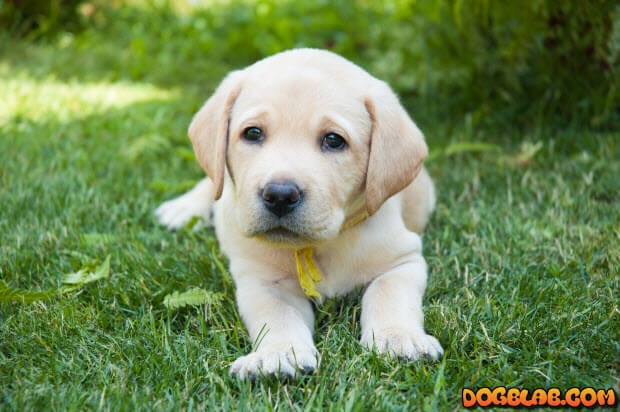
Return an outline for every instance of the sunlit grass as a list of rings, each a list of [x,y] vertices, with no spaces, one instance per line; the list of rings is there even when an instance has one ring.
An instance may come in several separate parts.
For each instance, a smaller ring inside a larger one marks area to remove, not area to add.
[[[51,118],[60,121],[67,121],[86,117],[112,109],[120,109],[138,103],[148,101],[165,101],[178,98],[178,93],[170,90],[165,90],[149,84],[122,82],[113,83],[105,82],[98,83],[92,82],[85,83],[78,81],[59,81],[51,75],[45,79],[34,79],[25,75],[11,71],[6,65],[0,65],[0,89],[4,92],[0,93],[0,126],[5,125],[15,117],[31,121],[40,121]]]

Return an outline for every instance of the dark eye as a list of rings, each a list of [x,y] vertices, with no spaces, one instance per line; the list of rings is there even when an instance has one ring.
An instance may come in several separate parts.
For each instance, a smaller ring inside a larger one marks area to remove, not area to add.
[[[263,138],[263,133],[261,129],[256,127],[249,127],[244,130],[242,137],[246,140],[252,142],[260,142]]]
[[[322,149],[332,151],[336,151],[343,150],[346,146],[346,142],[340,135],[333,133],[327,133],[323,138],[321,144]]]

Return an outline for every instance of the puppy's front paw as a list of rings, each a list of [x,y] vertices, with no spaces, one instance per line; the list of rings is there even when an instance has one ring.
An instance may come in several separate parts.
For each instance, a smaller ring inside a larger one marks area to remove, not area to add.
[[[361,341],[362,345],[370,349],[376,347],[377,352],[385,354],[389,354],[393,357],[403,358],[411,360],[415,360],[423,357],[433,359],[440,359],[443,355],[443,350],[437,339],[421,330],[417,331],[403,328],[385,328],[387,329],[370,330],[363,334]]]
[[[299,373],[311,373],[317,368],[317,363],[318,353],[314,347],[308,346],[298,345],[286,350],[281,350],[266,348],[261,348],[257,351],[241,357],[235,360],[230,368],[230,373],[242,379],[248,378],[253,379],[260,375],[265,376],[294,377]]]
[[[193,229],[198,229],[206,223],[207,227],[211,225],[210,216],[210,203],[207,198],[201,196],[199,192],[191,191],[190,192],[171,200],[165,202],[156,209],[155,214],[157,216],[159,223],[171,230],[179,229],[189,222],[195,216],[203,217],[206,221],[201,224],[197,224]]]

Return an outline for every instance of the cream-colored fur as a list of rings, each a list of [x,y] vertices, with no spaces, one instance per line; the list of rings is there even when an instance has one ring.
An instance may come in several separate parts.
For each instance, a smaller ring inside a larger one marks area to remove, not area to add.
[[[352,63],[330,52],[310,49],[296,49],[266,58],[245,69],[230,74],[194,118],[188,130],[198,159],[212,179],[206,178],[189,192],[160,206],[156,212],[160,222],[172,229],[179,228],[196,215],[203,216],[208,224],[214,223],[222,249],[230,259],[230,269],[236,283],[239,311],[248,329],[251,340],[257,343],[256,351],[235,360],[230,372],[244,378],[264,374],[295,375],[300,369],[308,373],[317,367],[318,354],[313,342],[314,315],[311,303],[298,284],[294,255],[296,249],[313,245],[315,261],[323,276],[316,289],[325,297],[341,295],[361,286],[368,285],[362,301],[362,345],[393,356],[416,359],[422,356],[437,358],[443,353],[439,341],[424,332],[422,304],[427,275],[420,234],[434,208],[435,196],[432,180],[421,165],[428,151],[422,135],[388,86]],[[290,214],[278,218],[266,209],[259,194],[266,183],[285,180],[295,182],[303,193],[303,202]],[[334,132],[346,139],[347,147],[340,151],[328,151],[321,147],[322,136]],[[247,127],[259,127],[264,133],[263,141],[254,144],[241,138]],[[348,229],[346,223],[365,211],[370,214],[370,218]]]

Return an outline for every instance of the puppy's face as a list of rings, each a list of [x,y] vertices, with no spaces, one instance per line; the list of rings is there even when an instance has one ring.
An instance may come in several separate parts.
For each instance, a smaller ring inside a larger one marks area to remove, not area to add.
[[[189,131],[198,159],[214,182],[217,200],[221,194],[226,170],[230,176],[236,218],[244,235],[275,243],[297,247],[336,237],[346,220],[366,211],[373,214],[386,199],[401,190],[415,178],[427,150],[422,136],[387,85],[341,57],[325,51],[298,49],[272,56],[245,69],[230,74],[194,118]]]
[[[369,153],[371,120],[360,95],[327,79],[320,73],[292,71],[279,71],[276,75],[268,76],[264,73],[246,78],[245,85],[236,100],[230,116],[227,159],[237,201],[236,214],[242,230],[246,236],[254,236],[275,243],[304,243],[331,238],[337,235],[347,215],[353,213],[352,206],[361,204]]]

